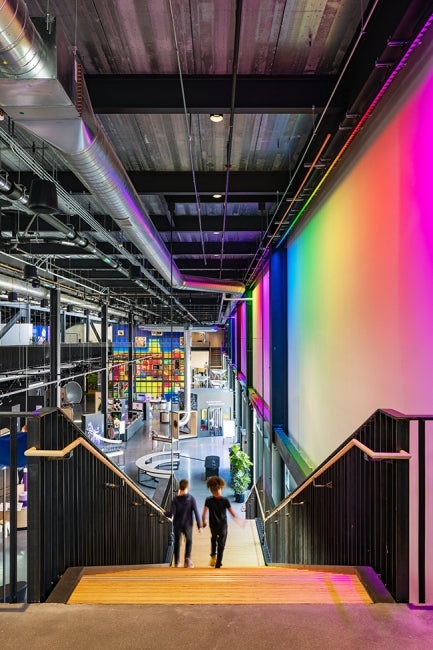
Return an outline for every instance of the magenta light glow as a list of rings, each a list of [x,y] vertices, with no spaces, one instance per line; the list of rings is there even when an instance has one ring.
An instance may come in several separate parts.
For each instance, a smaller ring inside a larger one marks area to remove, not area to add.
[[[270,364],[269,341],[269,331],[270,319],[269,312],[270,306],[269,283],[269,269],[264,274],[252,293],[252,365],[253,371],[252,384],[254,388],[264,401],[269,404],[270,398]]]
[[[373,122],[368,121],[362,133],[368,146],[337,187],[288,246],[288,337],[289,429],[295,440],[314,462],[320,462],[372,414],[377,408],[390,408],[405,413],[433,413],[431,378],[433,363],[433,184],[431,178],[431,144],[433,140],[433,36],[423,38],[423,66],[417,70],[416,85],[411,76],[411,59],[404,72],[415,86],[412,94],[396,111],[392,118],[384,113]]]

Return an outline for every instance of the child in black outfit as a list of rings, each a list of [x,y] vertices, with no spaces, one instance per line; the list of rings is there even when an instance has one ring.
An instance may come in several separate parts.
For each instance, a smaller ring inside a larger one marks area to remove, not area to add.
[[[222,561],[227,535],[227,509],[233,518],[237,518],[236,512],[234,512],[228,499],[222,496],[222,490],[225,485],[225,480],[218,476],[209,477],[206,484],[213,496],[206,498],[202,515],[202,525],[204,529],[207,525],[206,518],[209,511],[209,523],[211,531],[211,558],[209,563],[211,567],[220,568],[222,565]]]
[[[174,546],[174,557],[175,567],[180,567],[180,546],[181,536],[184,535],[185,539],[185,560],[184,564],[185,568],[193,568],[194,565],[191,559],[193,518],[195,517],[199,531],[201,533],[199,513],[195,498],[189,493],[189,483],[186,479],[182,479],[179,484],[179,490],[177,496],[173,499],[170,513],[173,518]]]

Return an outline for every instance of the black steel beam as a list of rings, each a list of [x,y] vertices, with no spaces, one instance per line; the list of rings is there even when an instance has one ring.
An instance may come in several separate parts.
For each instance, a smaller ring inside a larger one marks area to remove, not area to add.
[[[253,255],[257,249],[257,241],[226,241],[224,244],[224,255]],[[174,242],[170,247],[170,251],[177,260],[179,256],[188,257],[191,255],[200,255],[202,252],[202,246],[201,242]],[[215,255],[221,253],[221,242],[205,242],[204,248],[206,255]]]
[[[239,216],[228,213],[225,224],[226,232],[263,232],[266,228],[267,224],[266,217],[257,213]],[[176,233],[189,232],[199,232],[199,221],[197,215],[176,215],[174,219]],[[202,214],[202,228],[204,232],[210,232],[221,231],[223,226],[223,215],[221,210],[220,216],[212,215]],[[152,222],[160,232],[161,236],[169,241],[171,235],[169,225],[166,218],[160,215],[151,215]]]
[[[36,240],[36,235],[33,242],[20,240],[19,245],[20,250],[36,254],[56,254],[81,255],[86,254],[81,247],[68,245],[67,249],[60,241],[42,241],[43,235],[39,234]],[[225,226],[227,233],[234,232],[262,233],[266,228],[267,224],[266,217],[257,212],[245,215],[227,215]],[[183,215],[175,217],[175,233],[184,233],[199,232],[199,221],[197,215]],[[223,226],[223,214],[217,216],[202,214],[202,232],[212,232],[221,231]],[[164,239],[170,241],[171,235],[170,226],[165,215],[151,215],[151,220]],[[2,232],[17,231],[17,216],[10,214],[2,214],[1,223]],[[68,218],[68,224],[85,234],[90,231],[90,227],[81,220]],[[100,251],[110,255],[117,255],[118,251],[110,244],[102,242],[98,242],[97,246]],[[57,232],[51,227],[43,223],[40,232],[52,233]],[[3,236],[4,244],[11,244],[10,239]],[[118,227],[111,229],[105,225],[106,231],[118,230]],[[24,223],[20,222],[20,229],[24,229]]]
[[[257,204],[262,204],[264,207],[276,204],[283,194],[284,188],[272,194],[248,193],[238,193],[232,192],[229,187],[229,192],[227,198],[228,204]],[[196,204],[196,197],[193,193],[177,194],[170,190],[164,193],[166,201],[174,205],[179,204]],[[200,204],[223,204],[225,201],[225,197],[214,199],[212,193],[223,193],[225,189],[221,188],[208,193],[199,192]]]
[[[116,75],[86,75],[86,81],[93,107],[96,113],[105,114],[141,114],[148,113],[163,114],[184,113],[184,107],[178,75],[149,75],[120,74]],[[335,84],[335,78],[328,76],[282,76],[241,75],[237,77],[235,112],[244,114],[277,113],[310,113],[313,105],[318,113],[327,103]],[[189,113],[230,113],[233,80],[231,75],[183,75],[183,81],[186,103]],[[337,93],[331,102],[330,110],[340,107]]]
[[[230,172],[229,183],[230,201],[240,201],[235,195],[242,195],[242,201],[257,201],[274,200],[277,193],[282,193],[288,185],[289,179],[289,170],[274,172]],[[194,191],[192,172],[141,172],[129,171],[128,175],[136,190],[140,194],[160,194],[167,197],[171,195],[193,195]],[[225,191],[226,172],[196,172],[195,177],[198,191],[201,196]],[[56,176],[59,183],[69,194],[89,194],[85,187],[71,171],[57,171]],[[33,177],[33,172],[8,172],[11,180],[29,188]],[[180,201],[185,202],[185,198],[181,196]]]

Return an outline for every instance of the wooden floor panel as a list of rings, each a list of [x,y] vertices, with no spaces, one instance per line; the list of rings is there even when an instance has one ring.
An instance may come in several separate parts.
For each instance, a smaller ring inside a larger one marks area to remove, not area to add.
[[[85,603],[116,604],[251,604],[314,603],[318,604],[361,603],[368,603],[372,602],[356,575],[313,570],[269,567],[251,567],[211,569],[196,568],[192,569],[158,568],[150,568],[139,569],[107,570],[103,574],[99,568],[92,574],[92,569],[86,569],[80,581],[69,600],[69,604]]]

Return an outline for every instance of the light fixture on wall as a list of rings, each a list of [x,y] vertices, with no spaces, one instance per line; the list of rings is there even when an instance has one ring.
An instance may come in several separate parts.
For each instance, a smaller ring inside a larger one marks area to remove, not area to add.
[[[224,118],[223,114],[213,113],[211,114],[210,115],[210,120],[213,122],[217,123],[222,122]]]

